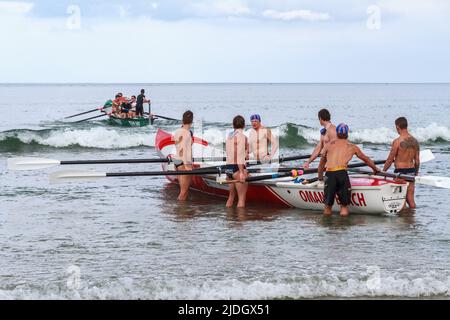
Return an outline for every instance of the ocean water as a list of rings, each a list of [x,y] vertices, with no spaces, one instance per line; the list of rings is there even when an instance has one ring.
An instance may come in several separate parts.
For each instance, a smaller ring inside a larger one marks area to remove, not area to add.
[[[347,122],[351,129],[351,140],[361,145],[366,153],[374,159],[386,159],[392,139],[396,137],[393,122],[399,115],[408,117],[412,132],[425,148],[433,151],[437,159],[422,166],[423,174],[448,176],[450,165],[450,84],[207,84],[25,85],[0,85],[1,111],[0,130],[0,299],[274,299],[390,297],[425,298],[448,298],[450,294],[450,225],[449,190],[421,186],[417,188],[418,209],[398,215],[335,217],[325,219],[320,213],[251,204],[243,211],[227,210],[223,199],[192,192],[186,204],[176,202],[177,187],[168,183],[164,177],[116,178],[70,184],[49,184],[48,173],[64,169],[81,169],[112,172],[160,169],[158,165],[99,165],[63,167],[23,172],[6,171],[6,158],[27,156],[63,160],[156,157],[154,139],[157,128],[173,131],[180,125],[175,121],[159,121],[153,127],[137,128],[113,127],[102,119],[76,124],[63,117],[100,106],[119,91],[129,96],[145,88],[152,99],[152,112],[176,119],[188,108],[195,112],[198,126],[201,119],[204,138],[219,147],[234,115],[241,114],[247,118],[254,113],[260,113],[265,124],[279,131],[282,155],[309,154],[319,138],[318,110],[326,106],[332,113],[334,123]]]

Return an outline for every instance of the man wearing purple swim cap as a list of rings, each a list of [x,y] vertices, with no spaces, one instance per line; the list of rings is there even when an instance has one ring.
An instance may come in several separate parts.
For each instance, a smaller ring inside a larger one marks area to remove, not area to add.
[[[260,115],[256,114],[250,117],[252,129],[250,129],[249,138],[250,153],[253,160],[262,161],[269,161],[275,157],[278,151],[279,143],[278,145],[278,140],[273,134],[271,130],[262,125]]]
[[[320,140],[309,159],[303,164],[304,168],[308,169],[310,165],[321,153],[324,148],[328,143],[336,138],[336,128],[333,123],[332,125],[330,112],[326,109],[319,110],[318,116],[321,127],[322,125]]]
[[[370,159],[361,151],[359,147],[353,144],[348,141],[349,129],[347,125],[342,123],[337,126],[335,131],[337,139],[330,142],[324,148],[318,170],[319,182],[324,180],[323,174],[326,169],[326,178],[324,192],[324,205],[325,203],[324,215],[331,215],[336,196],[338,196],[341,208],[340,211],[341,216],[348,216],[349,212],[348,207],[351,203],[351,185],[347,170],[348,164],[355,155],[373,169],[374,173],[380,171],[371,159]]]

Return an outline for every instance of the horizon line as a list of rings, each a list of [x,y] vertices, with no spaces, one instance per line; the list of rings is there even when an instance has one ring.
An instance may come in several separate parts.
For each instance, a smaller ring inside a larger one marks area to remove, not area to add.
[[[450,84],[450,82],[0,82],[0,85],[292,85],[341,85],[369,84],[380,85],[403,84]]]

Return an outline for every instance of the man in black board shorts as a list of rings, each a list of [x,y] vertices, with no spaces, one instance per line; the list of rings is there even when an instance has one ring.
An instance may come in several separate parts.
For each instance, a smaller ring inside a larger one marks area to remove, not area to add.
[[[144,111],[144,106],[143,108],[144,103],[149,103],[150,101],[151,100],[147,100],[145,96],[145,90],[143,89],[142,88],[140,96],[139,94],[136,101],[136,116],[139,117],[143,117]]]

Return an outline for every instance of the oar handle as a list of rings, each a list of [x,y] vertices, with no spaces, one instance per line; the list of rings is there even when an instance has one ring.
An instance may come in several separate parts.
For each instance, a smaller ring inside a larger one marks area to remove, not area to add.
[[[305,159],[309,159],[311,155],[304,155],[300,156],[284,157],[280,157],[279,160],[281,162],[287,162],[292,161]]]
[[[215,174],[219,171],[215,170],[208,170],[210,171],[202,170],[194,170],[190,171],[166,171],[144,172],[126,172],[120,173],[122,172],[114,173],[106,173],[106,177],[131,177],[152,176],[173,176],[184,175],[188,176],[192,175],[209,174]]]
[[[390,173],[382,171],[378,172],[377,171],[376,175],[379,176],[397,179],[401,179],[410,182],[415,182],[416,178],[415,176],[412,176],[399,173]],[[372,173],[368,171],[358,171],[358,172],[366,174]]]

